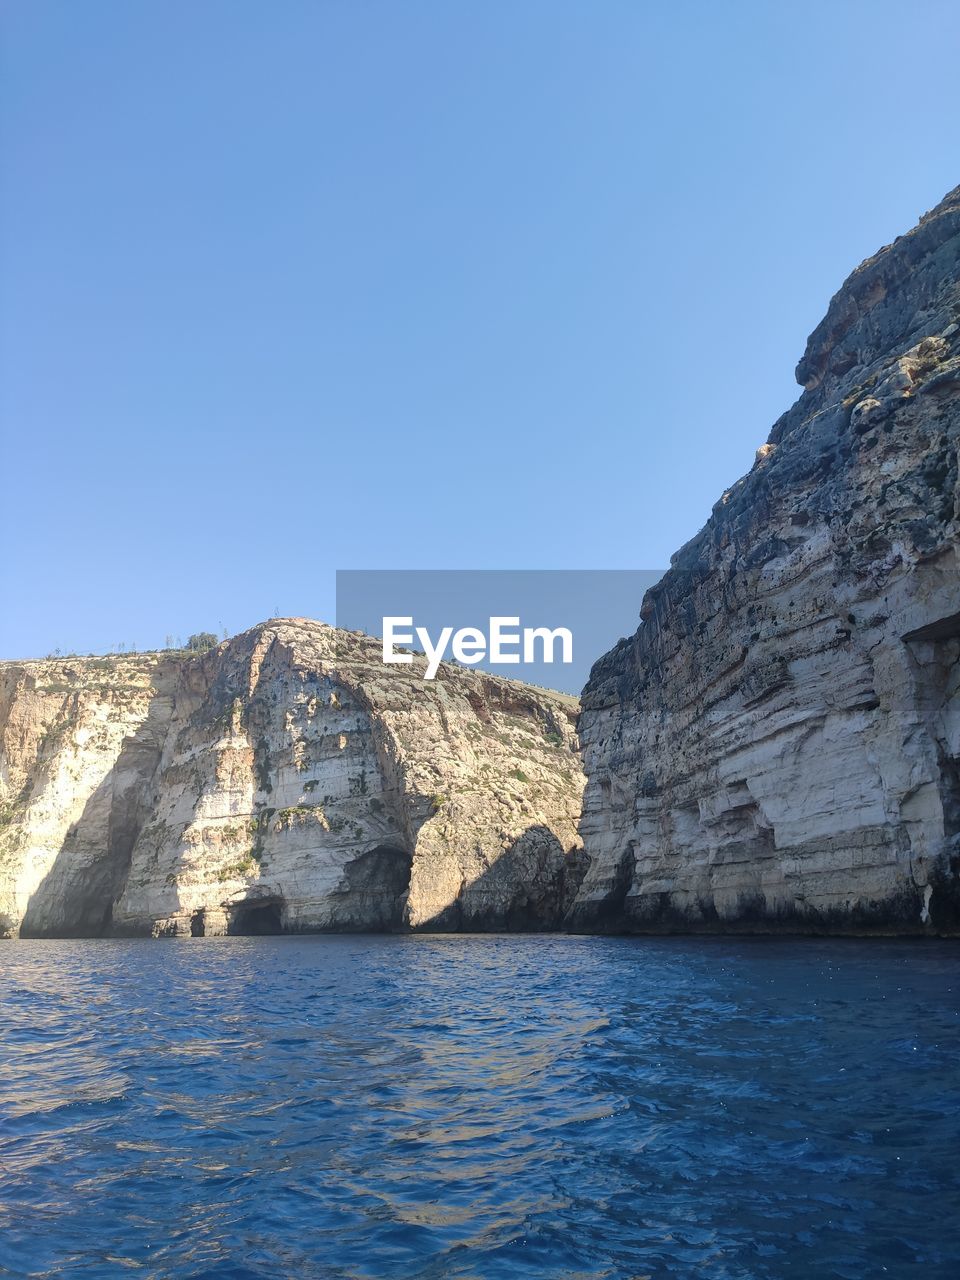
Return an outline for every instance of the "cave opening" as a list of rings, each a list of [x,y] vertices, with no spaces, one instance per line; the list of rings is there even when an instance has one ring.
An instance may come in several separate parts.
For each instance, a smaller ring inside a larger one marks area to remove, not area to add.
[[[384,844],[359,855],[344,866],[342,882],[333,896],[344,905],[338,910],[335,928],[358,928],[392,931],[402,927],[404,907],[411,880],[412,856],[403,849],[394,845]]]
[[[200,908],[192,913],[190,926],[191,937],[201,937],[205,936],[205,908]]]
[[[960,836],[960,612],[938,620],[903,637],[910,643],[916,670],[918,704],[936,749],[940,774],[939,789],[943,815],[944,835],[949,842]]]
[[[265,902],[255,902],[240,904],[232,911],[228,926],[228,934],[235,936],[263,936],[283,933],[282,918],[282,904],[278,899]]]

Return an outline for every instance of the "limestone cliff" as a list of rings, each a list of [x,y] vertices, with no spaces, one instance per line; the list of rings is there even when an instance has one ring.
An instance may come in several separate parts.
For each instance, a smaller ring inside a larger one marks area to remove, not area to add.
[[[722,497],[703,531],[674,558],[672,570],[643,600],[639,630],[596,663],[584,694],[580,727],[588,779],[582,830],[591,865],[572,913],[575,927],[652,931],[728,929],[863,932],[957,932],[960,864],[960,564],[957,454],[960,425],[960,187],[911,231],[858,267],[832,301],[796,372],[805,393],[777,423],[750,473]]]
[[[559,926],[584,872],[577,831],[583,783],[574,728],[576,700],[452,665],[426,683],[420,658],[410,666],[382,666],[378,641],[296,618],[264,624],[201,656],[154,654],[0,664],[0,932],[10,935],[200,934],[415,927],[444,929],[553,928]]]

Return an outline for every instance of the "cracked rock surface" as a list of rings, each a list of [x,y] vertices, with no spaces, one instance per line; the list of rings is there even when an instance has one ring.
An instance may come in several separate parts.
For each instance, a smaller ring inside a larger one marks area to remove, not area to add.
[[[751,472],[722,496],[702,532],[678,553],[668,574],[643,598],[639,631],[596,662],[583,695],[580,728],[588,780],[582,831],[590,865],[574,906],[572,924],[579,929],[955,933],[960,931],[960,583],[958,453],[960,430],[960,187],[910,231],[858,267],[835,296],[796,370],[804,394],[775,425]]]
[[[435,681],[423,681],[423,659],[408,666],[382,666],[379,642],[302,618],[264,623],[201,656],[154,654],[0,663],[0,932],[22,936],[179,935],[321,930],[446,929],[548,929],[560,927],[585,869],[577,829],[583,782],[575,732],[576,699],[445,663]]]

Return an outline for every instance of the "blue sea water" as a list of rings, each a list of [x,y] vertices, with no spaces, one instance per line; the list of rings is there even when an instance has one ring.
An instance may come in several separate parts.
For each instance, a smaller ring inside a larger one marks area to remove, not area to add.
[[[520,936],[327,937],[147,941],[16,942],[0,948],[0,1276],[87,1277],[547,1277],[960,1277],[960,946],[945,942],[584,938]]]

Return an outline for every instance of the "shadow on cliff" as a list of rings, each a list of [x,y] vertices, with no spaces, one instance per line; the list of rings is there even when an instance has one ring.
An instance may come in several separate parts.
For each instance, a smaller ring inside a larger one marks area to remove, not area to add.
[[[415,928],[417,932],[547,932],[562,929],[586,871],[588,860],[582,849],[565,850],[556,835],[547,826],[538,824],[529,827],[479,876],[462,884],[457,899]]]
[[[135,734],[124,739],[119,754],[107,774],[87,799],[80,818],[71,825],[45,876],[29,898],[19,928],[20,937],[97,937],[110,931],[114,906],[124,889],[135,843],[150,814],[149,800],[161,756],[162,734],[158,732],[155,710],[164,699],[156,686],[148,713]]]

